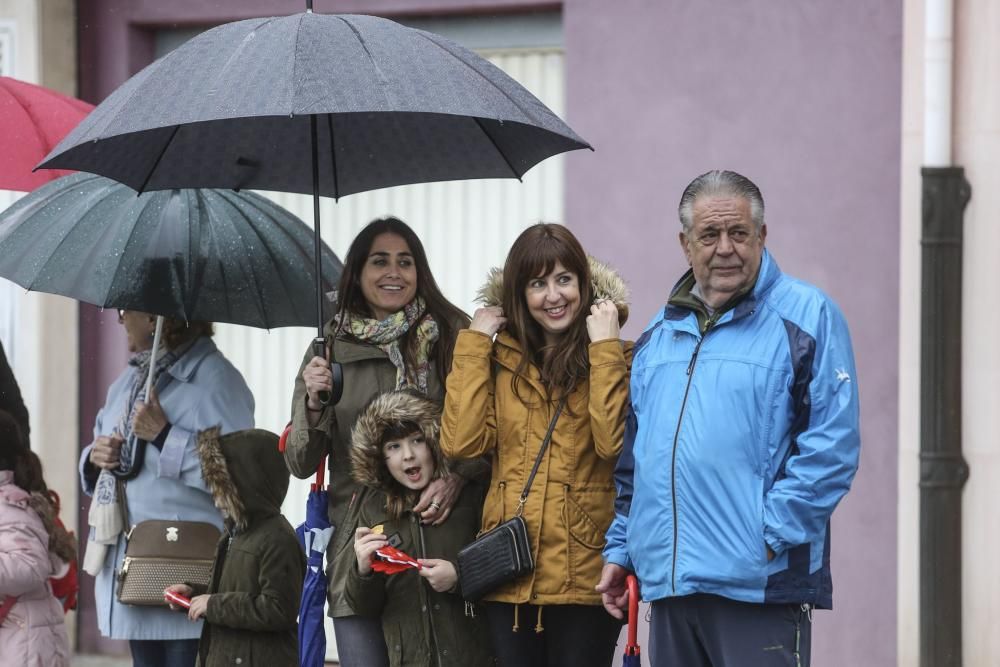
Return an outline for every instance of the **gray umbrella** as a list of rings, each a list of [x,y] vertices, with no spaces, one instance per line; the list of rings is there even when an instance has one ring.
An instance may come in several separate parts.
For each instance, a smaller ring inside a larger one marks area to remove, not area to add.
[[[0,276],[31,290],[60,294],[98,306],[144,311],[182,320],[210,320],[266,328],[311,325],[313,318],[312,230],[291,213],[257,194],[207,189],[167,190],[138,195],[125,185],[91,174],[79,173],[57,179],[28,194],[0,214]],[[326,291],[337,281],[343,264],[325,244],[321,245]]]
[[[372,16],[304,13],[285,17],[253,19],[226,24],[200,34],[129,79],[82,122],[48,157],[42,165],[95,172],[127,184],[139,191],[184,187],[267,189],[335,197],[395,185],[456,179],[518,177],[550,155],[589,146],[549,109],[508,75],[476,54],[440,36]],[[317,125],[318,188],[314,189],[311,163],[310,117],[320,115]]]
[[[401,184],[457,179],[519,177],[548,156],[590,146],[530,93],[488,61],[443,37],[375,17],[359,15],[321,15],[308,12],[291,16],[245,20],[220,26],[197,36],[135,75],[104,101],[50,154],[41,167],[85,170],[114,178],[140,191],[181,187],[254,188],[314,194],[314,238],[319,239],[319,195],[334,197]],[[322,339],[322,313],[317,312],[319,335]]]

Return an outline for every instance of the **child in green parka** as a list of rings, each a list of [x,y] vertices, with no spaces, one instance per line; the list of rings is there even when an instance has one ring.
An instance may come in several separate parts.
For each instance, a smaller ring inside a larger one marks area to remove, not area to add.
[[[225,520],[226,529],[219,542],[209,585],[195,588],[185,583],[174,584],[166,589],[192,599],[187,614],[191,620],[205,619],[199,643],[198,666],[205,667],[239,664],[245,667],[274,667],[298,664],[297,619],[305,571],[305,557],[294,530],[281,513],[281,505],[288,489],[289,475],[278,449],[278,436],[266,430],[252,429],[221,435],[217,427],[198,433],[198,448],[203,478]]]
[[[487,628],[462,599],[456,564],[458,551],[474,539],[479,526],[482,498],[482,480],[471,480],[465,485],[444,524],[424,526],[413,509],[421,492],[432,480],[451,473],[438,445],[441,405],[412,391],[395,391],[377,396],[361,413],[352,432],[352,474],[358,482],[383,493],[371,494],[360,510],[361,527],[356,530],[354,555],[356,566],[350,568],[344,596],[358,615],[380,616],[391,667],[484,667],[495,665]],[[372,571],[376,549],[390,544],[418,560],[423,567],[389,575]]]

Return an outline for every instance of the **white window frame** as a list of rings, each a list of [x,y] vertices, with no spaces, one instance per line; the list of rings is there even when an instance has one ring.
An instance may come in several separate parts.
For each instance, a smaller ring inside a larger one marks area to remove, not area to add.
[[[15,71],[14,61],[16,50],[16,42],[17,26],[15,22],[11,21],[0,20],[0,76],[13,76]]]

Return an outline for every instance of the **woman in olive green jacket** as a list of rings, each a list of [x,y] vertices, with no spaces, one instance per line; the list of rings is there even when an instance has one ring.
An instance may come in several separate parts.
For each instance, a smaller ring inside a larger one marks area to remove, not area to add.
[[[378,620],[356,616],[344,597],[344,583],[353,559],[353,536],[358,523],[358,511],[373,491],[356,483],[350,476],[350,433],[360,411],[375,395],[408,387],[438,401],[443,397],[445,379],[457,330],[468,325],[468,317],[442,295],[430,270],[422,244],[411,228],[396,218],[374,220],[357,235],[348,252],[338,288],[337,313],[325,326],[327,354],[343,367],[344,393],[337,405],[323,405],[319,394],[332,388],[332,375],[327,360],[307,351],[295,383],[292,405],[292,427],[285,452],[285,461],[292,473],[301,479],[312,476],[326,455],[330,482],[329,517],[336,530],[327,551],[329,615],[333,617],[341,667],[383,667],[389,663]],[[424,490],[415,508],[429,525],[440,525],[448,516],[466,480],[484,469],[485,463],[477,462],[458,467],[453,474],[434,481]]]

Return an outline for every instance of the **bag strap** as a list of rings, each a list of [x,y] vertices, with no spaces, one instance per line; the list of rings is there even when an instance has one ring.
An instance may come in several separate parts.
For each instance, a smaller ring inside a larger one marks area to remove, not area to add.
[[[0,624],[2,624],[12,608],[18,600],[18,596],[8,596],[10,595],[4,597],[3,601],[0,604]]]
[[[521,515],[534,478],[539,467],[545,452],[549,444],[556,424],[567,399],[568,395],[564,394],[557,406],[549,425],[547,432],[542,442],[541,447],[533,466],[524,488],[520,496],[517,508],[515,512],[515,516]]]
[[[131,534],[130,526],[128,518],[128,510],[126,490],[126,480],[120,479],[116,479],[116,491],[117,499],[122,521],[122,531],[125,537],[127,543]]]

